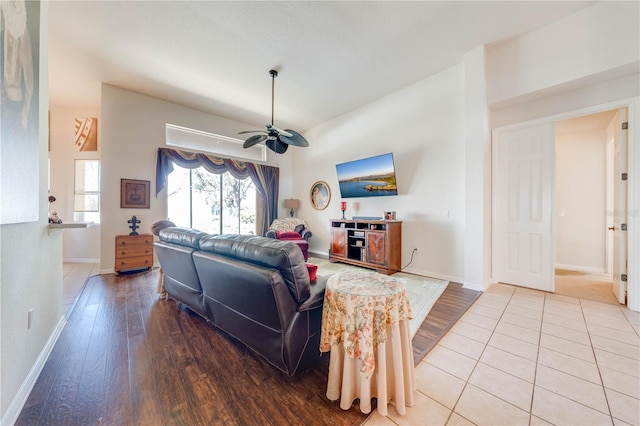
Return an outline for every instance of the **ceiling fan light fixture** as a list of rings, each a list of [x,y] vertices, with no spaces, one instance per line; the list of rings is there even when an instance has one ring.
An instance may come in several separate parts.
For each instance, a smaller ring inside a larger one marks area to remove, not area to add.
[[[271,124],[266,125],[267,131],[257,130],[242,131],[237,134],[256,133],[262,133],[264,134],[250,136],[243,142],[243,148],[248,148],[266,140],[266,146],[273,151],[279,154],[286,152],[289,145],[304,147],[308,147],[309,143],[302,135],[290,129],[280,129],[274,125],[274,94],[275,78],[278,74],[277,70],[272,69],[269,72],[272,78],[272,93]]]

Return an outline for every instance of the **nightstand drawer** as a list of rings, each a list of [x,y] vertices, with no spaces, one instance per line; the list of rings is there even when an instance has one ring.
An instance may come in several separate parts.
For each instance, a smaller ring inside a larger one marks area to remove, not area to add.
[[[151,269],[153,266],[153,236],[149,234],[142,234],[138,235],[118,235],[115,239],[115,264],[114,271],[118,273],[125,270],[146,269]]]
[[[137,257],[120,258],[116,260],[116,266],[115,270],[117,271],[129,269],[146,268],[151,268],[153,265],[153,256],[135,256]]]

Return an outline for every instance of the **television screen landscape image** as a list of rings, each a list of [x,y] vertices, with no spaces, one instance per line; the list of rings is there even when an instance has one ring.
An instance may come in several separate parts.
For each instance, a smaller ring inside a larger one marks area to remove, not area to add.
[[[342,198],[369,197],[398,195],[395,170],[392,152],[380,155],[339,164],[336,167],[340,190]]]

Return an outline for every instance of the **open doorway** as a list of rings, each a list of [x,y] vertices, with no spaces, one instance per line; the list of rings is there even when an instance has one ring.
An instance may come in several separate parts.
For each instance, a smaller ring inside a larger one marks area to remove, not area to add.
[[[555,194],[555,250],[556,254],[555,277],[555,293],[604,303],[619,304],[614,285],[614,258],[620,256],[619,252],[614,253],[614,247],[621,242],[614,240],[614,215],[618,194],[614,197],[614,170],[613,145],[620,117],[619,110],[611,110],[555,122],[556,171]]]

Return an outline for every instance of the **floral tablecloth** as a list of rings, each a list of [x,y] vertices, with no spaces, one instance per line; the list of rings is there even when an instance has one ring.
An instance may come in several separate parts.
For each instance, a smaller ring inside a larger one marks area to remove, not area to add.
[[[329,352],[332,346],[343,343],[345,352],[351,358],[361,360],[360,373],[364,379],[369,380],[375,369],[375,348],[387,339],[387,329],[402,320],[412,319],[411,307],[403,283],[388,276],[371,272],[348,272],[334,275],[327,282],[323,311],[320,352]]]

